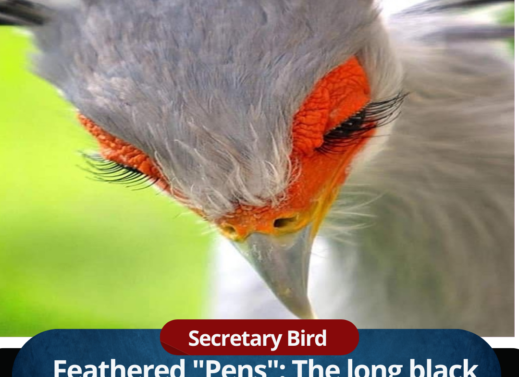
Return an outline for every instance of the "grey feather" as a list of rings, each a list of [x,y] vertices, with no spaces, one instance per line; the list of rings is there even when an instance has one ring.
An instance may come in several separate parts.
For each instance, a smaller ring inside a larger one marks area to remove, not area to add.
[[[514,38],[515,26],[493,26],[457,26],[446,28],[435,35],[431,35],[432,38],[437,38],[455,42],[475,40]]]

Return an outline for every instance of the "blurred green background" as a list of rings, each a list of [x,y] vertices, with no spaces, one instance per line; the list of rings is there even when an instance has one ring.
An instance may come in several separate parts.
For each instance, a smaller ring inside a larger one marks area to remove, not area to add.
[[[32,336],[47,329],[60,328],[161,328],[166,322],[175,318],[196,318],[203,315],[203,301],[207,287],[206,272],[211,238],[202,235],[208,229],[196,217],[152,189],[134,191],[123,186],[92,181],[87,173],[77,166],[85,166],[79,150],[96,150],[96,142],[76,123],[74,110],[60,98],[55,89],[29,72],[30,65],[27,56],[31,49],[29,38],[16,29],[0,27],[0,336]]]

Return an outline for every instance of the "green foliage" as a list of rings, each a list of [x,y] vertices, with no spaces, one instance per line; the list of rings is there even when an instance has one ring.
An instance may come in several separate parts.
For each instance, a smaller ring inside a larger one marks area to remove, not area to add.
[[[96,146],[91,138],[77,123],[73,109],[60,98],[52,87],[28,72],[29,61],[25,58],[30,49],[29,39],[16,30],[3,27],[0,31],[0,336],[32,336],[44,330],[55,328],[161,328],[166,322],[175,318],[196,318],[202,315],[207,282],[205,278],[208,261],[209,236],[200,236],[207,228],[193,215],[153,190],[133,191],[125,187],[88,180],[89,174],[79,168],[85,165],[77,150],[95,150]]]

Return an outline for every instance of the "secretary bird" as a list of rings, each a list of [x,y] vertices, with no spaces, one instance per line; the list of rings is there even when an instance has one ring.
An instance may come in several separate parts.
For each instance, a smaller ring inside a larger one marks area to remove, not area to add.
[[[220,250],[215,258],[214,283],[211,292],[214,316],[228,318],[346,318],[361,328],[462,328],[486,337],[514,335],[513,152],[513,61],[500,39],[512,36],[514,28],[472,19],[465,11],[498,2],[487,0],[433,0],[411,6],[384,20],[372,0],[90,0],[35,2],[16,0],[0,0],[0,23],[28,27],[40,52],[35,57],[36,72],[59,89],[78,110],[79,123],[99,142],[99,153],[85,156],[97,177],[113,183],[150,183],[209,222],[238,249],[240,254]]]

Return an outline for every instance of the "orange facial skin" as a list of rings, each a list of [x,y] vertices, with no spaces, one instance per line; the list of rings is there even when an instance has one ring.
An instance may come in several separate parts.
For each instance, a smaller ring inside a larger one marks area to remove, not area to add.
[[[113,136],[104,130],[91,120],[79,113],[78,118],[80,122],[89,133],[95,137],[99,145],[100,154],[103,158],[137,170],[149,177],[161,190],[168,191],[169,185],[155,162],[142,151],[130,144]]]
[[[236,211],[218,220],[218,224],[226,237],[242,242],[252,231],[274,235],[294,232],[313,222],[314,236],[329,208],[335,199],[342,184],[346,180],[348,166],[375,131],[369,130],[337,153],[322,153],[317,150],[323,144],[324,134],[364,108],[370,100],[370,90],[368,81],[363,69],[355,57],[335,69],[319,81],[294,117],[292,132],[293,148],[290,158],[297,175],[287,190],[285,200],[276,207],[261,207],[239,206]]]
[[[225,236],[236,241],[243,241],[253,232],[279,235],[296,231],[312,222],[314,235],[346,178],[348,168],[354,158],[374,133],[373,129],[365,132],[361,138],[357,138],[335,153],[324,153],[317,150],[324,143],[324,135],[329,131],[364,108],[370,101],[370,90],[367,76],[355,57],[330,72],[320,80],[294,116],[292,130],[292,138],[293,146],[290,158],[294,171],[294,175],[281,203],[275,207],[271,206],[257,207],[238,205],[235,211],[219,219],[215,222]],[[157,182],[160,188],[179,198],[182,194],[172,190],[155,162],[143,152],[131,145],[109,134],[87,118],[80,115],[79,119],[82,124],[99,142],[101,157],[138,170]]]

